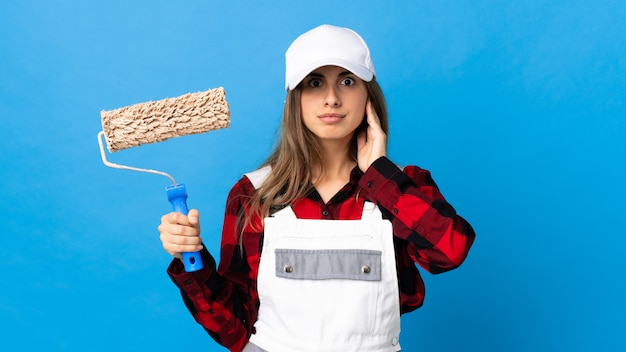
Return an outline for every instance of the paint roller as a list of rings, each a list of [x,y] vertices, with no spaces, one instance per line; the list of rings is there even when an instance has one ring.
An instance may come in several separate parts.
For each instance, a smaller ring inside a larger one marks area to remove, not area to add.
[[[166,176],[173,184],[165,188],[167,197],[172,206],[173,210],[187,215],[187,192],[184,184],[179,183],[169,174],[161,171],[117,164],[108,161],[106,155],[102,141],[104,136],[108,150],[112,153],[117,151],[150,143],[160,142],[170,138],[206,132],[223,128],[228,128],[230,123],[230,113],[228,104],[225,98],[225,90],[221,87],[202,92],[190,93],[173,98],[169,98],[157,101],[141,103],[109,111],[101,111],[102,126],[103,130],[98,133],[98,138],[102,159],[105,165],[109,167]],[[192,272],[202,269],[203,265],[199,252],[181,253],[186,272]]]

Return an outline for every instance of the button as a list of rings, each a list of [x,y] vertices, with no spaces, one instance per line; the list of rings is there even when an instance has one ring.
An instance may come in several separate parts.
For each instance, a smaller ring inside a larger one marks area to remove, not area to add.
[[[185,282],[185,285],[189,285],[188,286],[193,284],[195,282],[191,279],[187,279]]]
[[[322,213],[322,215],[326,217],[327,216],[329,215],[329,212],[326,210],[325,209]]]
[[[291,265],[287,264],[288,265],[285,265],[283,269],[285,271],[283,272],[289,273],[293,272],[293,267]]]
[[[368,188],[370,188],[374,185],[373,184],[372,182],[368,182],[367,185]]]
[[[398,209],[396,208],[393,209],[394,214],[398,214]]]
[[[372,271],[371,270],[370,266],[366,265],[364,265],[361,270],[362,270],[363,273],[368,274]]]
[[[393,346],[397,346],[399,341],[398,342],[398,338],[397,337],[393,337],[392,342],[391,342]]]

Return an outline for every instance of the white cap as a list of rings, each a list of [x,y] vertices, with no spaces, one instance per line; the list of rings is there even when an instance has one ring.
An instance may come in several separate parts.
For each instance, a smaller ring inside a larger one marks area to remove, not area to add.
[[[365,42],[357,33],[350,29],[325,24],[315,28],[301,35],[291,44],[286,53],[286,89],[292,90],[312,71],[322,66],[333,65],[343,67],[365,81],[371,81],[375,74],[374,66],[370,56],[370,52]]]

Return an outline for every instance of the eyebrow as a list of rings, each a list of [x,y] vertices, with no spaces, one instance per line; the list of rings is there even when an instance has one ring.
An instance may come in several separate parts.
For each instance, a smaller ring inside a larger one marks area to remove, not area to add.
[[[323,75],[315,71],[308,74],[307,77],[324,78],[324,76]],[[353,75],[353,73],[347,70],[345,71],[341,71],[343,72],[339,73],[339,77],[343,77],[349,75]]]

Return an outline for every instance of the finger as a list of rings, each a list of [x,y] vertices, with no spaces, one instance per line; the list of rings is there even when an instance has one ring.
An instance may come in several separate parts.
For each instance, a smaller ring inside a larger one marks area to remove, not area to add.
[[[166,234],[176,236],[196,237],[200,235],[200,230],[198,225],[194,225],[188,224],[187,225],[176,223],[171,223],[166,219],[161,222],[161,223],[158,227],[158,231],[163,234]],[[170,215],[163,217],[166,218]]]
[[[162,223],[175,224],[187,226],[192,226],[192,224],[189,219],[188,216],[183,214],[179,212],[170,212],[162,217]]]
[[[161,233],[160,237],[161,241],[165,244],[176,246],[190,246],[186,249],[195,249],[202,244],[202,239],[198,236],[183,236],[172,234],[165,232],[166,233]]]
[[[187,215],[189,223],[193,226],[195,226],[199,225],[199,211],[196,209],[191,209],[190,211],[189,209],[188,215]]]
[[[380,124],[380,120],[375,110],[372,105],[371,101],[367,101],[369,102],[366,105],[366,112],[367,120],[369,127],[370,127],[377,132],[382,131],[382,128]]]
[[[170,212],[162,217],[162,223],[169,224],[179,224],[188,225],[189,223],[187,217],[183,214],[179,212]]]
[[[174,256],[179,257],[180,252],[195,252],[200,250],[203,248],[201,240],[199,237],[191,237],[173,236],[166,233],[162,233],[160,237],[162,244],[163,248],[169,253]]]
[[[371,116],[374,112],[372,108],[372,105],[370,100],[368,100],[366,104],[365,110],[366,114],[366,118],[369,123],[370,118],[370,114]]]

